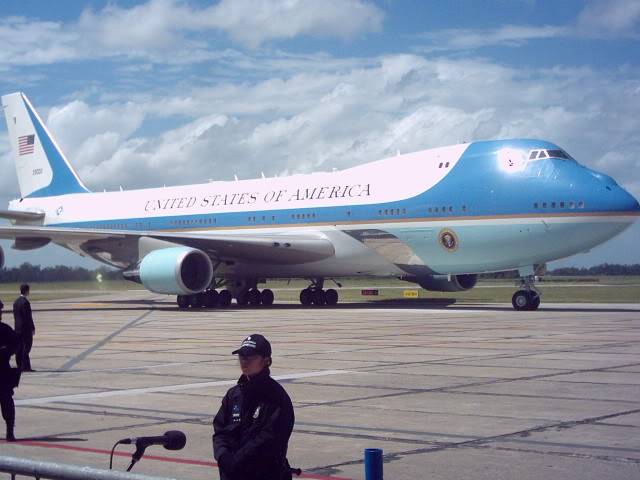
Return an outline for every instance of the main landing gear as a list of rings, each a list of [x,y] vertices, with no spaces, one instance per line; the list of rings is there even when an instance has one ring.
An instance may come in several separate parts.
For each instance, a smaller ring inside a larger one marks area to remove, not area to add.
[[[242,279],[233,281],[221,280],[213,283],[211,288],[199,293],[191,295],[177,295],[177,304],[180,309],[193,308],[225,308],[230,306],[234,297],[238,306],[271,306],[274,302],[274,294],[272,290],[268,289],[259,290],[257,287],[257,280],[253,279]]]
[[[312,285],[300,291],[300,303],[305,306],[314,305],[318,306],[325,305],[333,306],[337,304],[339,299],[338,292],[334,289],[330,289],[324,290],[323,287],[324,279],[321,278],[312,280]]]
[[[512,300],[512,304],[515,310],[522,311],[530,311],[538,309],[540,302],[540,293],[535,288],[535,276],[532,268],[519,270],[520,276],[520,289],[514,293]]]

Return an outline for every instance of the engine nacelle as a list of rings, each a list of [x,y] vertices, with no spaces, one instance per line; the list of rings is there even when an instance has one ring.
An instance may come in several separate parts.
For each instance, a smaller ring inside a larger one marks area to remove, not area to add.
[[[139,266],[139,278],[146,289],[158,293],[188,295],[200,292],[210,286],[213,276],[213,265],[208,255],[200,250],[187,247],[174,247],[155,250],[145,256]]]
[[[447,292],[455,292],[468,290],[474,287],[477,282],[477,274],[464,274],[462,275],[432,275],[424,277],[420,277],[415,280],[423,289],[432,291]]]

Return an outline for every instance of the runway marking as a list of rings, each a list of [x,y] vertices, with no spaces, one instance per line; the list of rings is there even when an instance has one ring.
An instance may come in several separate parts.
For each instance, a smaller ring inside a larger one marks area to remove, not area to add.
[[[15,400],[15,405],[40,405],[58,402],[81,400],[93,398],[103,398],[136,395],[151,393],[171,392],[184,390],[206,388],[211,387],[233,385],[237,383],[236,379],[230,380],[171,385],[110,391],[86,393],[36,398]],[[287,380],[354,373],[346,370],[325,370],[320,371],[297,373],[272,376],[277,380]]]
[[[127,329],[132,327],[149,315],[155,311],[150,309],[149,311],[134,319],[106,337],[75,357],[71,359],[61,366],[58,370],[66,370],[80,362],[92,353],[106,344],[118,335]]]
[[[44,442],[25,440],[27,441],[18,441],[11,444],[14,445],[58,449],[77,452],[110,455],[111,451],[86,447],[80,447],[69,445],[48,443]],[[218,464],[214,462],[194,459],[185,459],[152,455],[146,455],[143,459],[171,463],[218,468]],[[326,476],[303,472],[298,478],[305,478],[319,480],[353,480],[346,477]],[[114,452],[114,457],[129,457],[131,453],[121,452]],[[1,444],[6,442],[0,441]]]

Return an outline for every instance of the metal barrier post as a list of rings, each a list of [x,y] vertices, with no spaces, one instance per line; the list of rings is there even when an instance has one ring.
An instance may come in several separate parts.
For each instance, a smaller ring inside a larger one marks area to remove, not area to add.
[[[365,480],[383,480],[383,449],[369,448],[364,451]]]

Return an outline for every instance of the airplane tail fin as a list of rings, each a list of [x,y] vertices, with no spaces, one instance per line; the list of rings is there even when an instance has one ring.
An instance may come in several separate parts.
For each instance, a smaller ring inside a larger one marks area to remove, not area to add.
[[[75,193],[89,192],[69,163],[59,146],[40,118],[28,99],[22,92],[15,92],[1,97],[16,168],[21,198],[53,196]]]

